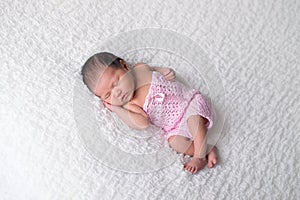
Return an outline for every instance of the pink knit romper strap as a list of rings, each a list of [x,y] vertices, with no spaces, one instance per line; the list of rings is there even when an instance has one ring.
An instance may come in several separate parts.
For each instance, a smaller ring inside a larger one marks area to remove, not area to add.
[[[213,119],[210,105],[200,93],[200,92],[194,89],[191,89],[184,85],[180,82],[176,81],[170,81],[166,80],[159,72],[153,71],[151,84],[143,106],[143,110],[147,113],[150,119],[151,123],[163,129],[164,132],[167,139],[173,135],[181,135],[192,139],[192,136],[189,132],[187,125],[187,120],[189,116],[194,115],[200,115],[208,119],[207,128],[211,127],[213,123]]]

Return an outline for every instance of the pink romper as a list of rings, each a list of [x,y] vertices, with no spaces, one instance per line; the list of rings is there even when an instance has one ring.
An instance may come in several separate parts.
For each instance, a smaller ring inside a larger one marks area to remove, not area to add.
[[[143,106],[143,110],[147,113],[151,121],[151,123],[161,128],[164,132],[165,136],[167,139],[171,136],[176,135],[180,135],[192,139],[192,135],[189,131],[187,124],[187,120],[189,116],[196,115],[200,115],[208,120],[206,126],[209,130],[213,123],[213,117],[212,113],[211,106],[200,93],[198,90],[193,89],[189,88],[180,82],[176,81],[170,81],[166,80],[159,72],[153,71],[151,84]]]

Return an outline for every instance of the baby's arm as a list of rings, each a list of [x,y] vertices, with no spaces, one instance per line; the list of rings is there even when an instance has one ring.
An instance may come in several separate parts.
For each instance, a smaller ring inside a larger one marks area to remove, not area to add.
[[[126,123],[129,127],[140,130],[145,129],[150,126],[150,121],[147,115],[139,106],[132,104],[123,106],[125,107],[111,105],[107,103],[104,103],[107,108],[118,115],[124,123]]]
[[[135,67],[139,67],[143,66],[148,68],[152,71],[156,71],[162,74],[166,80],[173,81],[175,81],[176,77],[175,71],[173,69],[164,67],[151,67],[144,63],[139,63],[135,65]]]

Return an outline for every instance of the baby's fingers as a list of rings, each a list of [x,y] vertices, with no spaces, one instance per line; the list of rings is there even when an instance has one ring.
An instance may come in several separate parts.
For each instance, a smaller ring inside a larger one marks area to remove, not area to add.
[[[175,80],[176,76],[175,71],[173,69],[169,68],[169,70],[165,73],[164,78],[167,80],[171,81]]]
[[[112,112],[112,108],[111,104],[107,103],[108,102],[103,102],[104,106],[111,112]]]
[[[176,76],[174,75],[169,75],[165,76],[165,79],[170,81],[174,81],[176,78]]]

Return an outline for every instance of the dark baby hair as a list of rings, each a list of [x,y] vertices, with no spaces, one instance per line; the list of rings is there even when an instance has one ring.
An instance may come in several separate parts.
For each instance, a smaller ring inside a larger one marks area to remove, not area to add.
[[[97,83],[100,76],[105,69],[106,67],[119,68],[121,67],[120,60],[123,60],[111,53],[106,52],[102,52],[93,55],[86,61],[82,67],[81,72],[82,78],[84,83],[93,94],[95,93],[95,87]]]

